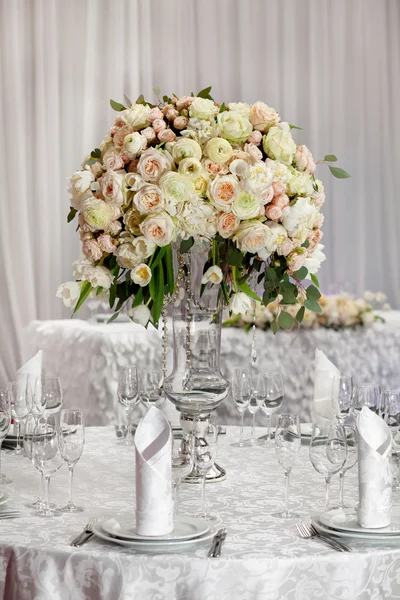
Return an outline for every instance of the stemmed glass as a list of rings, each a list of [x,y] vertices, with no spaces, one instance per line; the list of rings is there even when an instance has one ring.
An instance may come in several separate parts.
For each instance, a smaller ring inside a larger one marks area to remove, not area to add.
[[[192,471],[194,463],[193,446],[193,436],[191,436],[187,439],[183,440],[173,438],[172,455],[172,478],[174,507],[174,515],[177,515],[179,510],[179,487],[183,479]],[[185,452],[181,452],[181,446],[185,444]]]
[[[345,473],[353,467],[357,463],[358,457],[358,441],[356,427],[348,425],[343,425],[344,431],[346,436],[347,452],[345,463],[339,472],[340,484],[340,491],[339,504],[336,508],[343,509],[348,508],[352,507],[345,505],[344,500],[344,479]]]
[[[49,378],[45,376],[39,376],[39,377],[28,375],[27,383],[29,387],[32,398],[32,403],[31,412],[36,424],[39,418],[43,415],[46,407],[48,396],[46,389],[49,384],[52,389],[55,385],[54,378]],[[58,380],[57,386],[59,386],[59,393],[61,396],[61,385],[59,379]]]
[[[11,413],[10,398],[10,394],[9,390],[0,390],[0,484],[8,484],[13,482],[7,476],[1,472],[1,449],[4,439],[7,435],[9,431],[11,422]]]
[[[196,469],[202,476],[201,501],[201,512],[196,516],[211,521],[216,521],[215,517],[205,512],[205,486],[207,473],[213,466],[216,458],[218,437],[218,427],[211,421],[204,422],[196,419],[194,423],[194,465]]]
[[[299,518],[299,515],[288,509],[288,498],[289,476],[298,455],[301,445],[301,435],[299,418],[297,415],[281,414],[279,417],[275,433],[275,448],[277,457],[279,464],[283,467],[285,476],[285,497],[284,510],[271,515],[278,518],[286,519]]]
[[[133,441],[131,433],[131,409],[139,403],[139,391],[137,371],[136,366],[122,367],[119,372],[117,393],[119,402],[125,408],[127,419],[127,435],[122,444],[127,445],[132,445]]]
[[[311,462],[316,471],[324,476],[326,485],[325,510],[329,511],[329,499],[330,483],[332,475],[338,473],[345,464],[347,452],[346,436],[342,424],[330,423],[325,424],[319,423],[313,425],[309,454]]]
[[[355,386],[354,390],[353,397],[352,409],[356,418],[361,411],[364,405],[377,414],[381,413],[380,396],[380,389],[379,385],[372,383],[368,383],[356,386]]]
[[[160,407],[165,400],[162,387],[163,374],[161,370],[143,370],[140,376],[140,396],[142,401],[148,409],[152,406]]]
[[[49,505],[49,487],[51,475],[57,471],[61,466],[63,461],[60,453],[59,442],[59,429],[57,425],[57,416],[54,414],[50,414],[45,417],[42,417],[34,429],[32,437],[32,460],[34,465],[44,476],[44,497],[42,505],[36,514],[43,517],[54,516],[61,514]]]
[[[268,447],[272,447],[271,436],[271,416],[282,406],[284,391],[282,374],[278,371],[267,371],[267,372],[260,374],[255,394],[257,404],[267,416],[267,436],[266,440],[262,445]]]
[[[347,375],[335,376],[333,382],[332,396],[334,401],[333,405],[336,413],[336,417],[339,422],[343,424],[349,416],[353,400],[353,381],[352,376]]]
[[[14,452],[16,454],[23,454],[23,448],[20,442],[20,423],[26,418],[30,412],[32,404],[32,396],[30,387],[28,384],[28,380],[27,376],[23,376],[16,381],[10,383],[9,388],[11,399],[11,414],[17,426],[17,443]]]
[[[395,464],[395,469],[396,474],[393,479],[393,489],[398,490],[400,489],[400,484],[398,472],[399,471],[400,449],[400,392],[391,390],[386,390],[382,392],[381,401],[383,416],[391,431],[392,437],[392,457]]]
[[[23,440],[23,445],[25,456],[33,462],[32,450],[32,446],[33,436],[35,429],[38,425],[38,420],[31,412],[26,419],[25,424]],[[40,509],[43,505],[44,474],[41,471],[40,473],[39,496],[34,502],[26,504],[26,508],[36,509],[34,510]]]
[[[251,372],[248,370],[244,370],[239,368],[235,368],[232,383],[232,394],[233,400],[238,411],[241,415],[241,420],[239,442],[232,443],[231,446],[236,447],[242,447],[246,445],[243,440],[244,416],[246,408],[248,407],[250,402],[252,389],[251,388]]]
[[[250,396],[249,401],[247,406],[249,411],[252,416],[252,421],[251,434],[250,439],[246,440],[243,444],[245,446],[254,446],[258,445],[258,441],[255,436],[255,415],[259,409],[259,405],[257,400],[258,390],[262,384],[262,380],[260,376],[254,373],[250,373],[247,385],[246,383],[245,394]]]
[[[83,417],[83,412],[79,409],[65,409],[61,411],[60,422],[60,454],[68,466],[69,472],[69,499],[67,505],[59,510],[63,512],[71,513],[82,512],[84,509],[75,505],[72,498],[73,476],[74,467],[79,460],[82,454],[85,440],[85,433]]]
[[[57,414],[61,409],[63,401],[62,389],[60,379],[58,376],[48,375],[43,375],[37,379],[35,390],[35,396],[36,394],[35,402],[37,406],[35,410],[38,412],[45,406],[43,413],[47,416],[51,414]]]

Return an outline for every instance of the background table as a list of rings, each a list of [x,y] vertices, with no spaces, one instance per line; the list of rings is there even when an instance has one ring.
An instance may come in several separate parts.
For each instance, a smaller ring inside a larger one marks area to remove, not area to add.
[[[282,507],[284,492],[283,471],[276,460],[274,451],[261,448],[233,448],[228,445],[237,438],[239,428],[228,428],[228,434],[219,438],[218,462],[227,469],[227,480],[206,486],[207,509],[217,515],[228,532],[221,559],[206,558],[208,547],[177,555],[139,555],[131,550],[93,539],[80,549],[73,549],[67,544],[71,537],[78,533],[92,516],[120,513],[134,514],[135,501],[134,448],[117,446],[113,428],[88,428],[84,453],[76,468],[74,499],[87,510],[83,513],[52,518],[42,518],[30,515],[16,520],[2,520],[0,530],[0,600],[7,600],[207,600],[303,600],[324,599],[363,600],[400,598],[400,549],[397,543],[372,547],[370,543],[352,543],[352,554],[338,553],[318,541],[299,539],[294,522],[276,520],[271,514]],[[324,508],[324,480],[313,469],[308,458],[308,448],[304,446],[291,476],[290,505],[305,519],[313,512]],[[39,479],[37,473],[26,457],[7,455],[3,453],[3,469],[15,482],[7,487],[14,505],[22,506],[35,497]],[[181,514],[193,514],[199,510],[199,486],[185,483],[182,490]],[[52,498],[59,506],[67,501],[68,476],[65,465],[51,480]],[[345,476],[345,499],[354,502],[357,496],[357,477],[354,469]],[[336,501],[338,489],[335,481],[331,497]]]
[[[24,352],[26,360],[40,348],[44,353],[44,367],[48,372],[60,374],[63,386],[65,407],[84,407],[87,423],[93,425],[104,425],[116,422],[116,394],[118,369],[124,365],[134,363],[143,368],[161,368],[161,334],[153,328],[145,329],[132,323],[95,324],[80,320],[60,320],[56,321],[32,321],[25,331],[25,345]],[[304,420],[308,419],[312,393],[313,359],[316,347],[323,350],[342,372],[353,374],[356,382],[377,382],[384,388],[400,388],[400,323],[397,312],[385,313],[388,322],[384,324],[376,324],[370,328],[344,329],[339,331],[320,329],[291,332],[280,331],[275,337],[271,332],[256,330],[256,346],[258,354],[258,366],[261,370],[281,369],[284,375],[285,391],[284,410],[300,414]],[[250,365],[251,334],[238,329],[227,328],[222,331],[221,362],[221,372],[230,379],[234,368]],[[240,417],[229,397],[218,409],[221,422],[237,423]],[[172,368],[172,352],[168,352],[169,368]],[[258,423],[263,424],[260,411],[257,416]]]

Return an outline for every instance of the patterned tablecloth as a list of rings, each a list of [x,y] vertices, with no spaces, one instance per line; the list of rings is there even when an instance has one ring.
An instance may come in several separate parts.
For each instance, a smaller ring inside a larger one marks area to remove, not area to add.
[[[273,449],[257,448],[233,448],[229,445],[237,436],[238,428],[228,428],[227,435],[221,435],[217,461],[228,470],[226,481],[206,485],[207,509],[217,516],[228,532],[221,559],[206,558],[208,547],[183,554],[141,555],[128,549],[93,539],[80,549],[70,548],[68,540],[81,530],[90,517],[111,514],[133,514],[135,503],[134,448],[117,446],[113,428],[88,428],[84,453],[76,468],[74,491],[75,501],[86,508],[84,513],[47,518],[28,515],[18,519],[0,521],[0,598],[4,600],[301,600],[323,599],[362,600],[400,598],[400,549],[398,543],[375,546],[368,542],[352,543],[353,553],[337,553],[319,541],[299,539],[294,522],[277,520],[270,514],[282,507],[284,478]],[[290,504],[304,519],[322,508],[324,495],[323,478],[314,471],[308,458],[308,448],[303,446],[291,477]],[[36,496],[39,476],[27,458],[3,453],[3,469],[14,481],[5,488],[11,495],[10,505],[22,506]],[[199,508],[199,486],[186,483],[181,492],[181,514],[194,514]],[[59,505],[67,500],[67,468],[63,467],[52,479],[52,499]],[[357,475],[354,469],[346,475],[346,499],[354,504],[357,494]],[[337,488],[335,484],[331,493],[337,500]]]
[[[133,362],[144,368],[159,368],[161,364],[161,344],[159,332],[151,328],[147,330],[132,323],[95,324],[79,320],[60,320],[56,321],[35,321],[30,323],[25,332],[25,355],[27,359],[40,348],[44,350],[44,367],[48,372],[60,374],[64,391],[64,402],[67,407],[82,406],[85,410],[87,423],[93,425],[105,425],[116,422],[116,398],[117,376],[119,367]],[[283,408],[308,418],[312,391],[313,361],[315,348],[322,349],[343,373],[353,373],[356,382],[376,381],[385,388],[400,388],[400,324],[398,320],[389,318],[386,324],[375,324],[372,328],[344,329],[340,331],[321,329],[293,332],[280,331],[276,337],[270,332],[256,330],[256,346],[258,354],[258,368],[263,369],[281,369],[284,375],[285,391],[285,404]],[[221,370],[227,378],[231,378],[234,368],[250,364],[251,333],[246,334],[242,329],[222,329]],[[218,409],[223,422],[236,423],[240,420],[232,401],[229,397]],[[263,423],[260,414],[257,422]]]

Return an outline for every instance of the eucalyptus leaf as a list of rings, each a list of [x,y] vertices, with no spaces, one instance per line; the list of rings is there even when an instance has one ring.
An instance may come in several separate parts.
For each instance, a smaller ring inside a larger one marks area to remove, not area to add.
[[[232,266],[239,266],[242,264],[243,258],[241,251],[235,248],[232,248],[228,256],[228,264]]]
[[[272,332],[273,330],[274,336],[278,331],[279,327],[277,322],[276,321],[275,319],[273,322],[272,320],[271,326]]]
[[[142,94],[137,98],[136,103],[137,104],[145,104],[145,100],[143,94]]]
[[[307,248],[311,245],[310,244],[309,240],[305,240],[302,245],[302,247]]]
[[[321,296],[321,294],[318,289],[313,285],[311,285],[307,287],[306,292],[307,298],[311,300],[318,300]]]
[[[288,329],[292,327],[294,320],[293,316],[285,311],[281,311],[279,315],[278,320],[279,326],[283,328],[284,329]]]
[[[99,148],[95,148],[91,153],[91,157],[94,159],[101,158],[101,150]]]
[[[85,301],[89,295],[92,289],[92,285],[87,280],[82,283],[80,295],[75,306],[73,313],[74,314],[76,313]]]
[[[340,179],[346,178],[350,178],[350,175],[344,170],[340,168],[331,166],[332,165],[328,165],[329,168],[333,176]]]
[[[161,96],[161,91],[159,87],[153,87],[153,91],[156,96]]]
[[[133,103],[132,102],[127,95],[124,94],[124,98],[126,103],[128,107],[131,107]]]
[[[297,271],[293,274],[300,280],[303,280],[308,274],[308,270],[307,268],[303,266]]]
[[[270,280],[272,281],[276,281],[278,278],[276,271],[271,267],[266,267],[265,270],[265,277]]]
[[[198,91],[197,97],[204,98],[206,99],[209,98],[212,87],[210,86],[206,88],[205,88],[199,92]]]
[[[319,304],[316,300],[312,299],[306,299],[304,302],[304,306],[310,310],[314,312],[320,313],[323,311],[322,310]]]
[[[296,319],[298,323],[301,323],[303,321],[305,312],[305,308],[303,305],[298,311],[296,315]]]
[[[316,275],[314,274],[310,274],[311,279],[315,286],[320,287],[320,284],[318,279]]]
[[[289,124],[290,129],[304,130],[302,129],[304,128],[291,124]]]
[[[337,157],[334,155],[327,155],[324,157],[324,161],[331,162],[335,162],[337,161]]]
[[[183,254],[187,252],[191,249],[194,244],[194,238],[192,237],[190,237],[186,240],[182,240],[181,244],[180,245],[180,253]]]
[[[78,212],[75,208],[71,207],[70,206],[70,210],[67,217],[67,221],[68,223],[72,221],[77,213]]]
[[[171,103],[171,98],[170,98],[166,95],[164,95],[163,98],[164,103]]]
[[[120,112],[126,109],[126,107],[120,103],[117,102],[111,99],[110,100],[110,106],[116,111]]]

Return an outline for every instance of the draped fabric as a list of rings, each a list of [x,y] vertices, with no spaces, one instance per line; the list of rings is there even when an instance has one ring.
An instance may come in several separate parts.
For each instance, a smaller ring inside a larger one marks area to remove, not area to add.
[[[319,277],[326,292],[342,286],[361,294],[364,289],[384,290],[395,307],[400,300],[399,240],[400,206],[398,200],[396,160],[400,153],[400,58],[400,2],[394,0],[185,0],[68,0],[0,0],[0,129],[3,139],[0,148],[1,186],[0,259],[0,387],[13,376],[21,360],[22,329],[30,320],[67,317],[69,313],[54,296],[59,282],[71,279],[71,262],[80,255],[75,227],[66,223],[68,209],[67,176],[79,167],[82,157],[99,144],[115,115],[107,102],[110,97],[122,102],[124,93],[134,100],[142,93],[150,99],[155,85],[165,93],[188,94],[212,84],[214,97],[219,100],[253,102],[259,98],[277,109],[285,120],[305,129],[294,133],[297,143],[307,143],[317,159],[334,152],[352,176],[350,180],[334,180],[323,164],[318,170],[326,189],[324,241],[328,258]]]

